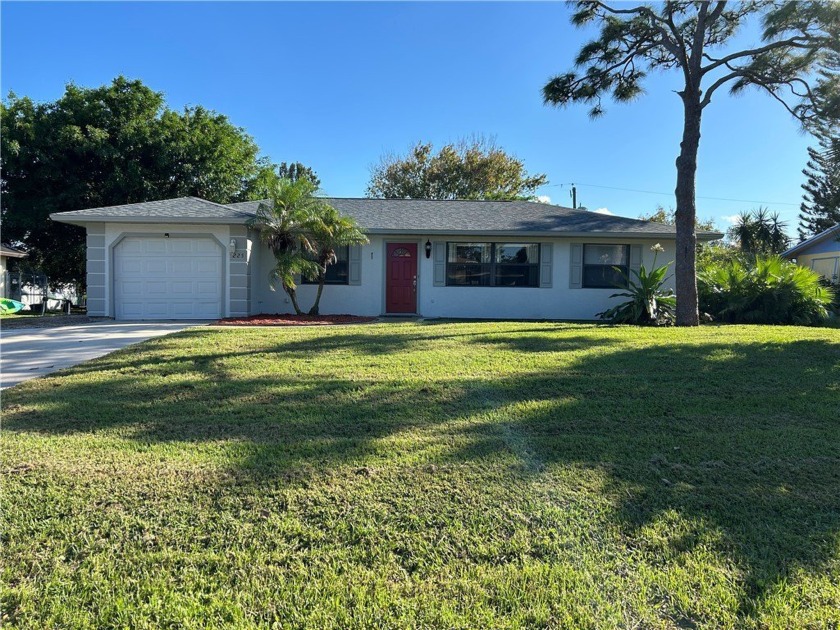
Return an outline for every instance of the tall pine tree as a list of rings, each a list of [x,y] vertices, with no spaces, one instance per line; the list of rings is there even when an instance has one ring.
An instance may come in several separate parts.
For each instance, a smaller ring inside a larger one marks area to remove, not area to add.
[[[840,222],[840,127],[822,127],[816,134],[818,141],[817,147],[808,147],[809,159],[803,172],[807,181],[801,186],[805,191],[800,209],[798,234],[802,240],[826,230]]]

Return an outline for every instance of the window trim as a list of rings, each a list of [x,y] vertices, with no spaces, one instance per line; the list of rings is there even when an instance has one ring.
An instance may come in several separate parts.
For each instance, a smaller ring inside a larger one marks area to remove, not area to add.
[[[446,241],[444,255],[445,272],[444,286],[449,287],[472,288],[492,288],[527,289],[540,288],[542,247],[540,242],[524,241],[487,241],[466,240],[462,241]],[[509,244],[519,244],[525,246],[536,246],[537,252],[537,261],[518,265],[522,267],[532,267],[536,269],[536,284],[520,285],[506,285],[496,284],[497,267],[510,266],[516,266],[516,263],[497,263],[496,258],[496,246]],[[473,265],[477,267],[488,266],[489,276],[490,283],[485,285],[459,284],[450,283],[449,265]],[[490,245],[489,263],[464,263],[450,262],[449,257],[450,245],[468,245],[467,244]]]
[[[816,255],[810,259],[810,269],[816,273],[817,273],[830,284],[835,285],[840,283],[840,256],[831,256],[829,255],[823,256]],[[834,260],[834,269],[831,277],[826,277],[815,270],[814,265],[819,261],[823,261],[826,260]]]
[[[350,246],[342,246],[343,249],[346,249],[346,258],[342,261],[346,263],[347,269],[347,274],[345,280],[341,281],[335,281],[325,280],[324,284],[334,286],[346,286],[350,284]],[[313,285],[317,286],[319,282],[317,278],[311,280],[302,275],[301,274],[300,283],[302,285]],[[327,271],[332,266],[331,265],[327,267]],[[337,255],[340,248],[337,248]],[[342,260],[339,256],[337,260]]]
[[[581,288],[586,289],[614,290],[619,289],[626,289],[628,285],[604,286],[594,286],[586,284],[586,271],[587,267],[601,267],[620,268],[629,279],[630,272],[631,245],[627,243],[583,243],[581,254]],[[625,265],[599,264],[586,264],[586,248],[588,247],[608,246],[615,247],[619,246],[624,248],[627,264]]]

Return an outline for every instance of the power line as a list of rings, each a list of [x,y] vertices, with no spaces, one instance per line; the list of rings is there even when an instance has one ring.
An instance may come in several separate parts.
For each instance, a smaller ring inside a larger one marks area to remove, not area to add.
[[[699,199],[734,202],[773,205],[798,206],[801,204],[788,202],[749,200],[728,198],[724,198],[705,196],[695,196]],[[673,192],[668,193],[617,187],[579,183],[575,182],[574,185],[631,192],[656,195],[673,196]],[[560,187],[573,184],[553,184],[546,187]]]

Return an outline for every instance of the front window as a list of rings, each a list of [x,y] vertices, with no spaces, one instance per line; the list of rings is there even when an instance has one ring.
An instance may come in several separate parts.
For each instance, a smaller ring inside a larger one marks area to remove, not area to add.
[[[626,288],[629,271],[629,245],[585,244],[583,255],[583,288]]]
[[[326,266],[325,280],[325,284],[332,284],[345,285],[349,284],[349,246],[335,248],[337,260],[333,264]],[[301,280],[301,284],[318,284],[318,279],[308,279],[304,277]]]
[[[812,270],[823,277],[828,282],[834,284],[840,283],[840,277],[837,276],[840,274],[840,257],[828,257],[824,258],[817,258],[812,260]]]
[[[464,243],[447,243],[447,273],[446,284],[450,286],[488,286],[531,287],[539,286],[539,245],[534,243],[486,243],[464,242]]]
[[[498,243],[494,245],[495,251],[495,272],[494,276],[495,286],[517,286],[534,287],[539,285],[539,245],[532,243]]]

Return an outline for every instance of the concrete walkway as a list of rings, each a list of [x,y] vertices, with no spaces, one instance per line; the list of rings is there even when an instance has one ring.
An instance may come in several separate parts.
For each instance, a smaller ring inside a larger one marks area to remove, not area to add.
[[[24,381],[104,355],[119,349],[151,338],[173,333],[204,322],[122,322],[106,321],[73,326],[66,326],[54,328],[26,328],[0,331],[0,389],[12,386]]]

